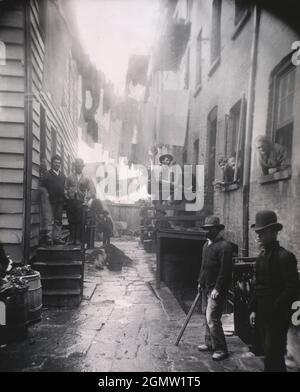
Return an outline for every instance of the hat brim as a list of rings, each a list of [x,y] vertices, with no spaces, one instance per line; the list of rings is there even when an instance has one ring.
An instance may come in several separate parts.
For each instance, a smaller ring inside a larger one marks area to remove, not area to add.
[[[159,160],[161,164],[162,162],[162,160],[166,158],[169,158],[172,162],[174,159],[174,157],[170,154],[165,154],[161,156],[160,156]]]
[[[251,225],[251,229],[257,232],[259,232],[266,229],[271,227],[276,228],[277,231],[281,231],[283,227],[284,226],[280,223],[276,222],[277,223],[273,223],[263,226],[264,227],[257,226],[254,224]]]
[[[215,224],[208,224],[206,225],[202,225],[201,228],[208,229],[213,228],[215,227],[223,230],[225,227],[223,224],[213,225]]]

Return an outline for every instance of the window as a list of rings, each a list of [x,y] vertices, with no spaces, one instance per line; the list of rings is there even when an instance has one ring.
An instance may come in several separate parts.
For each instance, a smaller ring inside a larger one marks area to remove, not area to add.
[[[235,0],[235,21],[234,19],[235,25],[238,25],[244,17],[249,9],[249,6],[245,0]]]
[[[236,155],[237,150],[237,146],[239,127],[241,111],[241,101],[238,102],[238,103],[234,105],[230,111],[229,120],[229,127],[227,137],[227,145],[228,157],[231,157]]]
[[[223,171],[225,182],[234,183],[236,184],[241,183],[242,179],[243,166],[244,146],[245,127],[246,115],[246,101],[244,95],[243,98],[236,103],[230,110],[229,116],[226,116],[225,121],[226,131],[225,135],[226,139],[225,146],[225,153],[226,165],[223,167]]]
[[[202,76],[202,32],[201,30],[197,38],[196,47],[196,74],[195,87],[196,89],[200,87],[201,86]]]
[[[276,75],[275,80],[275,97],[273,119],[273,125],[274,123],[272,139],[278,144],[283,145],[287,148],[289,157],[291,157],[292,153],[293,127],[293,119],[294,111],[293,107],[294,103],[295,83],[295,67],[289,65]]]
[[[183,164],[187,164],[187,151],[186,149],[183,153],[183,159],[182,157],[183,163]]]
[[[218,59],[220,55],[221,45],[221,8],[222,4],[221,0],[213,0],[212,11],[212,20],[211,41],[211,64],[215,63]]]
[[[51,130],[51,156],[55,155],[57,152],[57,133],[55,129],[53,127]]]
[[[206,182],[205,186],[206,196],[206,205],[209,212],[213,212],[213,202],[214,196],[213,198],[214,187],[213,183],[215,178],[215,171],[216,149],[216,145],[217,123],[217,116],[218,110],[216,106],[214,109],[212,109],[208,116],[207,126],[208,136],[207,147],[206,160],[207,164],[205,165],[207,169],[206,170]]]

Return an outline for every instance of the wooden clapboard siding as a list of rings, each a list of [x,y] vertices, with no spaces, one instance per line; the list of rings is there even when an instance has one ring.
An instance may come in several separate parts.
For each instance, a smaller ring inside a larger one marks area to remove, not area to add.
[[[24,93],[24,79],[21,75],[21,77],[11,76],[6,75],[4,76],[0,76],[0,81],[1,91],[5,92],[19,92]]]
[[[15,154],[4,153],[0,153],[0,168],[3,169],[23,169],[24,167],[24,158],[22,154],[17,155]],[[0,192],[1,196],[3,195]],[[1,147],[0,149],[1,151]]]
[[[1,214],[0,217],[0,225],[2,229],[22,229],[23,225],[23,218],[21,214]]]
[[[0,92],[0,108],[2,108],[5,106],[11,108],[19,108],[24,109],[24,95],[23,93],[5,92]]]
[[[9,28],[6,26],[4,27],[0,26],[0,40],[6,43],[7,44],[16,44],[23,45],[24,43],[24,38],[23,29],[21,28]]]
[[[24,68],[23,64],[20,63],[22,62],[15,60],[7,60],[5,64],[6,65],[0,65],[0,75],[3,76],[7,76],[24,77]]]
[[[0,192],[1,198],[6,199],[10,199],[23,200],[23,186],[18,184],[4,183],[0,182]]]
[[[10,138],[1,137],[0,152],[0,153],[7,154],[5,153],[16,154],[24,154],[24,144],[22,139]]]
[[[4,244],[16,244],[21,245],[22,243],[22,233],[23,233],[22,229],[16,230],[18,229],[11,229],[5,228],[7,229],[0,229],[0,234],[1,242]]]
[[[9,138],[13,139],[14,138],[24,139],[24,124],[22,123],[4,123],[0,122],[0,137],[5,138]]]
[[[23,187],[24,179],[24,32],[23,28],[24,24],[24,19],[23,10],[12,4],[11,9],[7,10],[0,15],[0,40],[4,42],[6,46],[6,64],[0,66],[0,239],[9,254],[16,257],[20,260],[22,253],[23,211],[24,203],[23,199],[24,191]]]
[[[14,169],[8,168],[10,169],[2,169],[1,167],[0,172],[0,178],[2,183],[12,183],[23,184],[23,170]]]
[[[10,214],[23,213],[23,200],[17,200],[9,198],[5,199],[6,198],[0,198],[0,213],[3,214],[5,213]],[[2,242],[4,241],[2,240],[1,240]]]

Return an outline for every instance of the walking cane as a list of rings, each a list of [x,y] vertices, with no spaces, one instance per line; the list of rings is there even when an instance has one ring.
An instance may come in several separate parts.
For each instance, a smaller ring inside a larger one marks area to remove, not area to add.
[[[200,298],[201,293],[198,292],[198,293],[190,309],[182,327],[176,341],[175,345],[178,346],[178,345],[185,330],[189,321]]]

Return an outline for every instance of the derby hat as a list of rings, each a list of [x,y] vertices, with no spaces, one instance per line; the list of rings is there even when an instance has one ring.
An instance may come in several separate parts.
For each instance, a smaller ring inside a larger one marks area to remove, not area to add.
[[[279,231],[283,228],[282,224],[277,222],[277,216],[275,212],[270,210],[262,210],[258,212],[257,213],[255,219],[255,223],[251,225],[251,229],[255,230],[256,231],[260,231],[270,227],[272,227],[276,230]]]
[[[160,163],[162,163],[162,162],[165,158],[169,158],[171,162],[172,160],[173,162],[174,157],[170,154],[164,154],[160,156],[159,159]]]
[[[201,226],[202,228],[207,229],[214,227],[216,227],[222,230],[226,227],[222,224],[220,224],[220,219],[218,217],[214,216],[210,216],[205,218],[205,222],[204,225]]]

